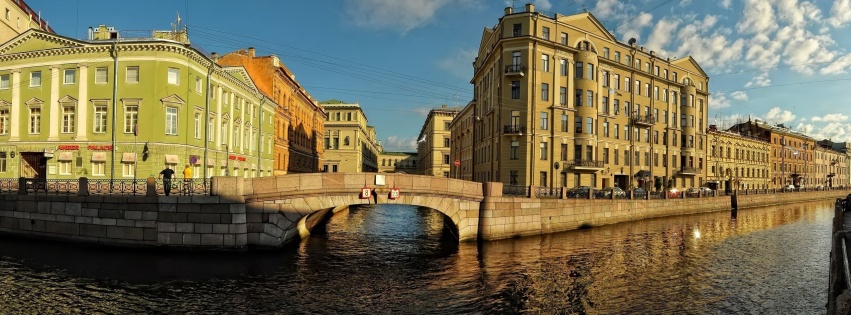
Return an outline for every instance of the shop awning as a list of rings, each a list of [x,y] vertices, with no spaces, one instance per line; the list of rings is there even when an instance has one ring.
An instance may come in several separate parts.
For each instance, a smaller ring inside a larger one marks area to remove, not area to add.
[[[240,162],[235,160],[230,162],[230,165],[235,168],[239,168],[240,166]]]
[[[180,164],[178,155],[165,155],[165,163],[168,164]]]
[[[226,159],[222,159],[221,161],[220,159],[220,166],[223,167],[227,167],[228,163],[227,165],[227,161]]]
[[[105,162],[107,153],[105,152],[93,152],[92,154],[91,161],[94,162]]]
[[[211,158],[207,158],[207,165],[210,166],[214,166],[216,165],[215,160],[216,159]]]
[[[132,152],[126,152],[122,154],[122,162],[125,163],[135,163],[136,161],[136,154]]]
[[[251,164],[251,169],[256,170],[257,169],[256,164]]]
[[[73,152],[59,152],[57,159],[59,161],[72,161],[73,159]]]

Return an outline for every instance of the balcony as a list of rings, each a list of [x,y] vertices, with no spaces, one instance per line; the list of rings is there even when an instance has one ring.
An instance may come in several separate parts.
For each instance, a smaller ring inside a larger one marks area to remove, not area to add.
[[[637,115],[633,117],[633,123],[635,126],[642,127],[652,127],[655,123],[655,119],[652,115],[640,116],[642,115]]]
[[[602,161],[590,160],[576,159],[569,162],[567,166],[568,169],[578,170],[595,171],[604,169],[604,162]]]
[[[698,175],[701,173],[701,169],[697,168],[689,167],[683,167],[679,170],[678,175],[693,176]]]
[[[504,128],[503,133],[511,135],[512,134],[522,135],[522,134],[525,130],[525,126],[519,125],[505,125]]]
[[[526,71],[526,67],[522,65],[518,64],[514,65],[507,65],[505,66],[505,70],[504,72],[506,76],[510,77],[519,76],[517,77],[522,77]]]

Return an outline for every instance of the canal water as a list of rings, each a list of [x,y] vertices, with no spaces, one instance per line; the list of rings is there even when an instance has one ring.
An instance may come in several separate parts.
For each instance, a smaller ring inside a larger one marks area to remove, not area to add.
[[[386,205],[355,208],[333,216],[324,229],[298,245],[285,250],[241,253],[187,253],[113,249],[0,237],[0,314],[100,313],[307,314],[815,314],[825,313],[832,202],[822,202],[742,210],[735,219],[727,212],[655,219],[555,234],[473,244],[458,244],[454,230],[447,228],[443,216],[434,210],[409,206]]]

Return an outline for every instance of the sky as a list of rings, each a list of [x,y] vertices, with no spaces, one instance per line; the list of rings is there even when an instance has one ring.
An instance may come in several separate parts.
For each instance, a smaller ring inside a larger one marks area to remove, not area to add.
[[[415,151],[417,137],[429,110],[445,105],[464,106],[472,99],[472,65],[484,29],[495,26],[507,5],[522,10],[527,1],[485,0],[247,0],[239,2],[214,0],[174,0],[118,1],[68,0],[26,0],[60,36],[85,39],[88,27],[104,24],[122,31],[168,30],[178,17],[188,27],[190,40],[207,52],[223,53],[254,46],[258,55],[276,54],[296,76],[296,80],[318,101],[334,99],[360,104],[386,151]],[[622,43],[634,37],[638,45],[657,52],[657,56],[676,58],[691,55],[709,75],[709,120],[723,127],[751,118],[784,125],[820,140],[851,141],[851,0],[711,0],[532,0],[540,13],[569,15],[589,11]]]

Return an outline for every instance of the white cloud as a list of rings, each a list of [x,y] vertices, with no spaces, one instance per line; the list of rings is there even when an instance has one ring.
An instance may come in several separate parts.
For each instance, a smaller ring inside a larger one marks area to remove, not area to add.
[[[382,147],[387,151],[393,152],[408,151],[416,151],[416,137],[401,137],[394,135],[388,137],[386,142],[382,143]]]
[[[625,7],[621,1],[617,0],[598,0],[596,4],[592,11],[594,15],[601,19],[607,19],[615,17],[622,14]]]
[[[851,54],[846,54],[834,60],[828,65],[820,70],[820,74],[842,74],[847,73],[848,68],[851,67]]]
[[[797,117],[788,110],[783,110],[778,107],[774,107],[767,113],[765,118],[768,122],[773,124],[778,123],[785,123],[793,121]]]
[[[671,20],[663,18],[655,25],[647,41],[646,46],[650,49],[656,51],[661,55],[667,55],[664,51],[666,46],[671,42],[673,32],[679,27],[680,21],[678,20]]]
[[[473,49],[459,49],[454,50],[451,54],[438,61],[438,66],[443,69],[462,79],[469,79],[473,75],[472,71],[473,69],[471,63],[477,56],[477,50]]]
[[[821,117],[817,116],[813,117],[812,120],[814,122],[839,122],[844,121],[848,119],[848,116],[840,113],[836,113],[832,114],[827,114]]]
[[[748,99],[748,95],[745,93],[741,91],[735,91],[730,94],[730,97],[736,100],[743,101],[749,100]]]
[[[807,135],[811,135],[812,134],[815,127],[813,124],[809,124],[799,123],[795,129],[797,131],[803,133]]]
[[[745,7],[743,11],[744,15],[743,19],[736,25],[740,33],[747,34],[760,34],[769,33],[778,28],[778,26],[775,20],[775,15],[770,0],[745,0]]]
[[[771,80],[769,77],[767,72],[758,75],[754,77],[744,85],[746,88],[753,87],[763,87],[770,86],[771,84]]]
[[[403,34],[411,30],[427,24],[432,21],[438,10],[454,2],[450,0],[351,0],[346,2],[346,14],[356,26],[371,29],[398,29]],[[478,0],[458,0],[458,4],[464,6],[472,6],[476,5]]]
[[[731,7],[732,1],[730,0],[723,0],[720,2],[720,6],[725,9],[730,9]]]
[[[708,109],[719,109],[729,107],[732,105],[728,97],[724,94],[719,92],[715,92],[709,96],[708,105]]]
[[[536,6],[536,10],[541,10],[546,11],[551,9],[552,5],[548,0],[533,0],[532,3]]]
[[[692,2],[692,0],[681,0],[679,4],[681,7],[685,7],[691,4]]]
[[[617,29],[622,34],[625,39],[624,42],[630,38],[635,38],[640,40],[641,36],[640,35],[643,29],[651,24],[653,19],[653,15],[645,12],[642,12],[636,17],[621,24]]]
[[[831,8],[831,17],[827,19],[828,23],[835,27],[843,27],[847,22],[851,21],[851,0],[835,0]]]

